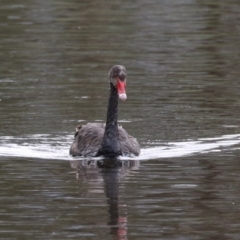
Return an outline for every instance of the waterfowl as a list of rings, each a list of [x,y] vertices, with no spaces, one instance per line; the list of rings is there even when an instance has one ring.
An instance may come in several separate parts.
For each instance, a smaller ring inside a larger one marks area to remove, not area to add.
[[[70,148],[70,155],[74,156],[91,157],[104,156],[104,157],[133,156],[138,156],[140,153],[140,146],[137,139],[128,134],[122,127],[118,125],[118,101],[120,100],[125,101],[127,98],[126,91],[127,73],[125,67],[120,65],[114,65],[110,70],[108,75],[109,79],[109,94],[106,123],[88,123],[85,125],[81,125],[77,126],[76,131],[73,142]]]

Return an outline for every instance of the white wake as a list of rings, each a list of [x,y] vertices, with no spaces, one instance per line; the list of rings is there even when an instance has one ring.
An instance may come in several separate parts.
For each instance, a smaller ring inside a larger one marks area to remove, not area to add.
[[[59,135],[39,134],[36,135],[27,135],[18,137],[8,136],[4,136],[0,137],[0,156],[14,157],[31,158],[49,159],[64,160],[71,160],[82,159],[69,156],[69,148],[71,143],[73,139],[73,135]],[[195,154],[207,153],[217,151],[223,151],[232,147],[240,149],[240,134],[235,134],[231,135],[224,135],[219,137],[207,138],[201,138],[195,141],[190,140],[179,142],[174,142],[164,143],[158,142],[159,146],[143,148],[139,157],[135,158],[128,158],[124,157],[119,159],[143,160],[165,158],[180,157]]]

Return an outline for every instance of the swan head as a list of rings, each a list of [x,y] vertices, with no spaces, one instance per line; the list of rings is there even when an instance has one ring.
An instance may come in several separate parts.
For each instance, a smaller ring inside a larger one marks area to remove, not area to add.
[[[126,91],[126,87],[127,75],[125,67],[120,65],[115,65],[110,69],[109,76],[109,80],[112,85],[117,89],[119,98],[120,100],[125,101],[127,98]]]

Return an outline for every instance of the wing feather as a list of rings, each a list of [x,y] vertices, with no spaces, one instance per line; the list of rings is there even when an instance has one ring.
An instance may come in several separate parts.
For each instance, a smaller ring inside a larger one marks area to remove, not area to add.
[[[73,142],[70,148],[70,155],[75,156],[92,157],[96,156],[97,153],[101,145],[103,138],[105,128],[105,124],[101,123],[89,123],[85,125],[79,125],[76,129],[75,137]],[[118,127],[119,135],[119,139],[122,152],[123,156],[138,156],[140,153],[140,146],[136,138],[135,138],[130,135],[120,126]]]

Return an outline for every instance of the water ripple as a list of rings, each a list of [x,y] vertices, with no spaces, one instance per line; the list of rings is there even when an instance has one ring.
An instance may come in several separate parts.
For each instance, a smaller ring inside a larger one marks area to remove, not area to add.
[[[70,160],[77,159],[69,156],[69,147],[72,141],[72,135],[61,135],[39,134],[29,135],[16,137],[10,136],[4,136],[0,137],[0,156],[37,158],[46,159],[66,160]],[[231,135],[224,135],[219,137],[205,138],[201,138],[197,140],[193,141],[191,140],[179,142],[169,142],[167,145],[161,146],[161,142],[158,142],[159,146],[143,148],[139,157],[135,158],[133,160],[148,160],[152,159],[165,158],[180,157],[195,154],[224,151],[224,150],[236,145],[240,143],[240,134],[233,134]],[[126,160],[133,159],[126,157],[121,157],[121,159]]]

